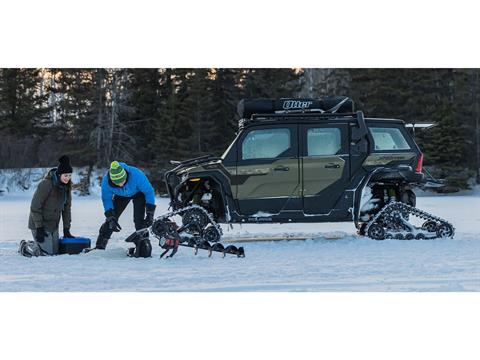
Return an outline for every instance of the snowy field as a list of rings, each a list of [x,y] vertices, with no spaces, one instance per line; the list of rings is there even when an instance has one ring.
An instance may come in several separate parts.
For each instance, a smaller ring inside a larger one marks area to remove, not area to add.
[[[352,223],[236,225],[231,229],[224,225],[224,243],[241,237],[282,236],[309,236],[312,240],[252,242],[237,244],[245,247],[246,258],[237,258],[230,255],[223,259],[217,252],[209,259],[205,250],[195,257],[192,249],[182,247],[173,259],[158,259],[161,250],[153,239],[153,257],[148,259],[127,258],[125,254],[129,245],[123,241],[133,230],[133,211],[131,203],[119,221],[124,231],[114,234],[106,250],[73,256],[66,255],[53,257],[25,258],[16,253],[20,239],[31,239],[31,234],[27,228],[30,194],[0,196],[0,291],[480,291],[480,196],[476,194],[463,196],[441,196],[419,197],[417,206],[452,222],[456,228],[455,238],[426,241],[402,241],[394,240],[376,241],[357,236]],[[101,201],[96,195],[88,198],[74,197],[72,208],[72,233],[77,236],[87,236],[94,242],[103,218]],[[157,215],[167,210],[167,200],[158,198]]]

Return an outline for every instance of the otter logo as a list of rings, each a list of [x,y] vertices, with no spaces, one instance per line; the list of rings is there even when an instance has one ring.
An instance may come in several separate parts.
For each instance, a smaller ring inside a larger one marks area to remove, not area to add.
[[[314,102],[310,101],[306,101],[292,100],[288,100],[283,103],[283,109],[287,110],[292,109],[302,109],[309,108],[310,106]]]

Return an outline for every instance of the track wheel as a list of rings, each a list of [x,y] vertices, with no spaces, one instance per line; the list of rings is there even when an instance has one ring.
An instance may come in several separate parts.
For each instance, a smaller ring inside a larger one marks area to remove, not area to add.
[[[405,236],[405,240],[412,240],[416,237],[411,233],[407,233]]]
[[[185,212],[185,213],[182,217],[182,222],[183,226],[189,226],[186,231],[191,232],[197,230],[197,231],[206,227],[209,222],[208,216],[200,209],[193,208]]]
[[[377,224],[373,224],[369,227],[368,232],[368,237],[369,237],[376,240],[384,240],[385,238],[385,230],[382,225]]]
[[[415,237],[415,239],[420,240],[426,239],[425,235],[422,233],[418,233]]]
[[[424,222],[422,226],[422,229],[427,231],[430,232],[436,232],[437,230],[437,223],[435,221],[429,220],[425,222]]]
[[[442,224],[437,229],[437,236],[441,238],[445,238],[450,237],[453,235],[453,229],[452,227],[448,225]]]
[[[215,243],[219,241],[221,236],[218,230],[214,225],[210,224],[208,224],[203,230],[203,237],[206,241]]]
[[[404,235],[401,233],[397,233],[394,238],[397,240],[404,240]]]

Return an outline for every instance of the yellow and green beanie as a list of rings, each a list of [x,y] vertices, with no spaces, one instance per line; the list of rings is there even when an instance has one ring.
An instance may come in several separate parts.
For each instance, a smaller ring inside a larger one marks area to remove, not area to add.
[[[112,182],[117,185],[119,184],[125,180],[127,175],[125,170],[117,161],[113,161],[110,166],[109,175]]]

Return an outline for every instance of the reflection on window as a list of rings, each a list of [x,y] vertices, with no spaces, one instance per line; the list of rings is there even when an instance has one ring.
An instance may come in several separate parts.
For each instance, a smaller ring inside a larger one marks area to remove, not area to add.
[[[286,128],[282,128],[278,129],[270,129],[254,130],[249,132],[243,141],[242,146],[242,160],[275,158],[280,156],[291,147],[290,130]]]
[[[371,127],[370,130],[374,140],[375,149],[380,151],[385,150],[406,150],[411,149],[404,137],[400,129],[396,128],[391,128]]]
[[[341,147],[341,133],[339,128],[310,128],[307,132],[307,156],[335,155],[340,151]]]

